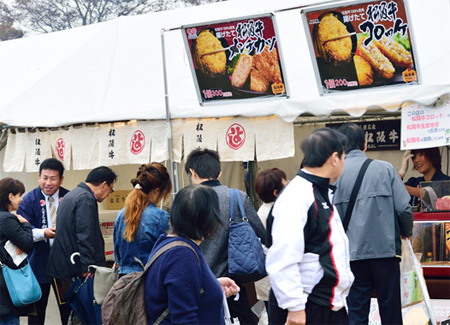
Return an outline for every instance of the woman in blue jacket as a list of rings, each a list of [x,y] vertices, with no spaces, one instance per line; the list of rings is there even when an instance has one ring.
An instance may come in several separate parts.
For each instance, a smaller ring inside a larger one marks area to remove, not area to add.
[[[127,274],[133,272],[142,270],[142,266],[133,259],[137,257],[144,265],[147,260],[149,254],[160,235],[166,233],[169,228],[169,216],[167,212],[156,207],[160,202],[165,200],[170,195],[172,187],[169,175],[167,170],[161,163],[149,163],[140,166],[136,177],[131,180],[134,189],[127,197],[125,203],[125,208],[120,211],[114,225],[114,259],[119,265],[119,274]]]

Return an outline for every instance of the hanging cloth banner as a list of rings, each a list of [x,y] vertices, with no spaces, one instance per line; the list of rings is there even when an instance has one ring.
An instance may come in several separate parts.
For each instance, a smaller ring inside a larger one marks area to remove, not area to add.
[[[72,154],[73,170],[89,170],[98,167],[99,135],[98,126],[84,126],[81,128],[73,128],[72,135]]]
[[[100,132],[99,139],[99,149],[98,166],[111,166],[127,164],[127,139],[126,132],[125,123],[114,123],[102,124],[99,128]]]
[[[218,144],[218,150],[220,155],[221,161],[253,161],[255,157],[254,125],[254,118],[222,118],[215,121],[216,125]]]
[[[151,135],[150,124],[148,121],[138,121],[136,122],[129,122],[126,127],[127,158],[127,164],[144,164],[150,162]]]
[[[172,149],[173,161],[177,163],[180,163],[182,159],[183,141],[183,130],[184,132],[183,125],[184,127],[183,119],[178,119],[174,120],[171,120],[172,145]]]
[[[183,136],[184,142],[184,157],[187,157],[192,150],[200,148],[201,149],[207,148],[213,150],[217,150],[217,139],[215,119],[185,119],[180,124],[180,129],[182,129]]]
[[[295,155],[294,133],[293,123],[287,123],[275,116],[273,117],[259,118],[255,118],[254,128],[255,132],[256,152],[257,161],[262,161],[292,157]]]
[[[27,133],[21,133],[16,129],[14,133],[12,129],[9,129],[7,143],[5,151],[3,166],[4,172],[22,172],[24,167],[26,151],[26,145]]]
[[[52,158],[51,149],[49,138],[49,132],[41,132],[37,130],[34,132],[27,132],[26,148],[25,169],[26,172],[39,172],[39,167],[43,160],[48,158]]]
[[[150,121],[151,138],[152,142],[151,147],[151,153],[150,162],[161,162],[169,160],[168,143],[168,133],[167,124],[165,120],[160,120],[156,121]]]
[[[56,131],[50,131],[50,136],[51,146],[53,153],[53,157],[57,159],[62,162],[66,170],[70,170],[70,164],[72,156],[72,127],[66,130],[64,129],[59,129]]]

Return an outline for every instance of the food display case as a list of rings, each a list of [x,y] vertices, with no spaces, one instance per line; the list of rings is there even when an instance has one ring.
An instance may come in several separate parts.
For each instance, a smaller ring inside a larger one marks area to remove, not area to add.
[[[412,241],[414,252],[421,262],[429,293],[431,298],[440,299],[450,299],[450,211],[443,212],[418,212],[414,213],[414,221]]]

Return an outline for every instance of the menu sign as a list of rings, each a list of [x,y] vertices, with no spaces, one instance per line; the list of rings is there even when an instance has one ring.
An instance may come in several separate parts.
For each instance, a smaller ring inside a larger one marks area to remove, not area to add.
[[[286,97],[287,95],[281,60],[280,52],[276,35],[273,17],[269,15],[256,17],[242,18],[233,21],[217,22],[201,25],[183,26],[182,31],[190,61],[200,103],[247,98],[266,97]]]
[[[350,6],[340,7],[319,7],[302,10],[303,20],[315,68],[321,94],[332,92],[399,84],[415,84],[419,82],[416,63],[414,56],[412,42],[411,27],[408,21],[404,0],[393,0],[391,1],[381,1],[361,2]]]

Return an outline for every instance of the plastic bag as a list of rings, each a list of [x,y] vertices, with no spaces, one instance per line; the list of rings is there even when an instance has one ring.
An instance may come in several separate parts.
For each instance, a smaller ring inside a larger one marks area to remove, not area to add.
[[[409,248],[406,244],[405,240],[402,239],[402,254],[400,266],[401,279],[401,300],[402,308],[415,304],[419,302],[423,301],[423,296],[422,291],[420,287],[419,281],[415,271],[414,264],[414,259],[416,259],[416,256],[412,254]]]

